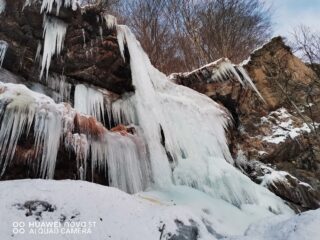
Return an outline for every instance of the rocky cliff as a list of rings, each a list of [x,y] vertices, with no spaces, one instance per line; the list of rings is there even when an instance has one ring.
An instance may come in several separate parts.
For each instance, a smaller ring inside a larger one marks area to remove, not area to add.
[[[206,66],[190,73],[174,74],[170,78],[177,83],[187,86],[205,94],[226,107],[232,114],[234,121],[234,127],[229,133],[230,148],[233,154],[234,158],[238,159],[239,168],[245,172],[256,182],[265,184],[278,195],[303,208],[315,208],[319,207],[320,174],[319,115],[320,88],[317,82],[320,76],[293,54],[290,48],[286,45],[281,37],[277,37],[252,53],[249,59],[242,64],[254,82],[263,99],[259,98],[255,91],[228,77],[221,81],[214,81],[213,76],[221,63],[217,62]],[[279,171],[285,171],[293,176],[282,172],[278,174],[273,172],[272,168]]]

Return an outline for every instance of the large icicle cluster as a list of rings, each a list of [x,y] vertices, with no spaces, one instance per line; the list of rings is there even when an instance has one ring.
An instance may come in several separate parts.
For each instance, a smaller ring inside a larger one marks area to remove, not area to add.
[[[141,138],[135,136],[129,135],[125,137],[120,135],[117,133],[112,133],[105,135],[103,140],[98,142],[92,141],[90,145],[91,154],[92,168],[97,168],[103,171],[108,167],[109,184],[129,193],[134,193],[142,191],[150,184],[151,178],[151,172],[149,164],[146,157],[146,148],[144,143]]]
[[[51,13],[54,8],[53,8],[55,3],[56,7],[56,15],[59,15],[60,10],[62,6],[66,8],[71,7],[72,7],[73,10],[76,10],[77,9],[77,5],[79,1],[77,0],[43,0],[42,2],[41,9],[41,13],[44,12]],[[31,0],[26,0],[29,1]]]
[[[179,185],[185,185],[195,188],[231,203],[240,208],[248,204],[261,207],[265,209],[271,209],[276,212],[286,211],[287,207],[275,196],[263,188],[252,183],[250,179],[243,175],[231,165],[232,159],[229,152],[225,135],[225,128],[228,122],[228,114],[217,104],[209,98],[190,89],[170,82],[165,75],[155,69],[130,30],[125,26],[117,26],[119,45],[121,51],[126,41],[130,56],[130,61],[133,83],[135,87],[135,94],[131,96],[125,96],[113,105],[114,120],[127,124],[134,123],[142,128],[141,134],[145,137],[148,147],[154,180],[157,185],[164,186],[173,183]]]
[[[55,105],[52,99],[49,98],[31,91],[23,85],[0,83],[1,95],[0,95],[2,122],[0,132],[0,155],[1,175],[3,175],[10,162],[14,156],[17,144],[18,141],[22,134],[28,135],[31,130],[31,126],[33,126],[33,132],[35,141],[34,145],[39,159],[38,160],[37,168],[41,177],[44,178],[53,178],[54,174],[57,153],[59,146],[61,133],[63,129],[62,114],[63,105]]]
[[[57,18],[53,17],[45,16],[44,19],[44,33],[43,31],[44,41],[43,52],[41,68],[40,78],[42,77],[45,69],[46,69],[46,77],[48,77],[49,70],[51,62],[51,60],[54,54],[59,55],[62,51],[67,28],[67,24],[65,23],[61,20]]]
[[[103,94],[99,91],[95,89],[86,86],[82,84],[78,84],[75,89],[74,102],[74,106],[76,110],[82,113],[94,116],[98,121],[100,121],[104,122],[104,114],[105,110],[104,105],[104,98]]]
[[[1,68],[5,57],[8,46],[8,43],[2,40],[0,40],[0,68]],[[0,4],[0,11],[1,9],[1,2]]]
[[[73,150],[76,155],[78,174],[79,178],[83,180],[89,180],[87,176],[87,166],[91,159],[92,181],[96,171],[104,173],[109,180],[109,184],[122,190],[131,193],[142,191],[151,183],[151,172],[147,157],[147,150],[143,139],[129,133],[123,135],[117,132],[111,132],[105,129],[101,123],[97,122],[95,118],[79,114],[73,109],[62,103],[57,104],[50,98],[46,96],[32,91],[23,85],[0,82],[0,114],[2,117],[0,132],[0,162],[1,176],[5,173],[16,153],[18,142],[22,135],[34,139],[33,146],[36,154],[28,160],[28,165],[32,168],[37,170],[40,177],[45,178],[54,178],[57,155],[60,146],[63,140],[66,147]]]

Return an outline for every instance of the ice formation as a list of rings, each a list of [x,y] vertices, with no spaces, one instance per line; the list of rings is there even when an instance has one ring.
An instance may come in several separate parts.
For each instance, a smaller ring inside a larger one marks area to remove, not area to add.
[[[67,29],[67,24],[60,20],[54,17],[50,17],[46,16],[44,18],[44,33],[43,31],[44,41],[43,52],[41,68],[40,78],[42,78],[45,69],[46,71],[46,77],[48,77],[49,71],[50,66],[53,55],[59,55],[63,49],[64,41]]]
[[[103,16],[106,22],[106,25],[108,29],[112,29],[116,27],[117,25],[117,21],[116,17],[113,16],[109,14],[104,14],[104,16]]]
[[[53,90],[54,90],[56,94],[53,95],[53,98],[57,103],[62,102],[70,102],[71,92],[72,85],[66,81],[66,77],[64,75],[60,75],[54,74],[49,76],[47,80],[47,86]]]
[[[87,169],[88,160],[91,159],[92,180],[96,171],[103,173],[109,181],[110,186],[116,187],[124,191],[131,193],[142,191],[151,183],[151,172],[150,165],[147,158],[147,151],[143,138],[128,133],[124,136],[116,132],[111,132],[107,130],[98,122],[94,118],[76,113],[72,108],[68,107],[63,103],[57,104],[50,98],[44,95],[32,91],[23,85],[0,82],[0,115],[3,116],[0,131],[0,162],[1,172],[0,176],[4,174],[11,161],[16,153],[16,148],[19,140],[23,135],[32,139],[36,156],[28,159],[30,168],[37,169],[38,173],[41,178],[54,178],[55,168],[58,151],[63,139],[66,147],[75,151],[79,179],[88,180]],[[82,126],[79,133],[74,133],[76,115],[78,118],[78,125]],[[95,129],[99,128],[99,134]]]
[[[114,104],[113,111],[116,122],[127,124],[133,123],[140,126],[142,130],[141,134],[145,137],[148,146],[154,181],[159,186],[167,186],[171,184],[184,185],[198,189],[209,194],[214,197],[222,199],[240,208],[248,204],[260,206],[265,209],[271,209],[275,212],[287,211],[287,207],[275,196],[263,188],[251,182],[251,180],[243,175],[231,165],[232,161],[228,148],[225,135],[225,128],[228,122],[228,114],[217,104],[207,97],[183,86],[179,86],[169,81],[166,76],[155,69],[130,30],[125,26],[117,26],[118,39],[126,42],[130,55],[130,63],[135,95],[125,96]],[[119,42],[120,50],[123,50],[124,42]]]
[[[59,146],[61,133],[63,128],[62,117],[62,110],[49,98],[31,91],[23,85],[20,85],[8,83],[1,83],[0,87],[3,92],[0,96],[1,106],[0,112],[3,117],[0,132],[0,156],[1,174],[2,176],[7,167],[14,156],[18,140],[24,132],[27,136],[32,130],[34,137],[34,143],[37,155],[39,155],[38,160],[34,159],[35,162],[39,160],[39,163],[34,165],[38,166],[39,174],[42,178],[53,178],[54,174],[57,153]],[[30,164],[33,165],[34,161]]]
[[[0,40],[0,68],[1,68],[5,57],[8,46],[7,42],[6,42],[2,40]]]
[[[151,170],[147,158],[145,145],[142,139],[136,136],[129,135],[127,136],[122,136],[117,133],[104,134],[102,141],[92,141],[90,144],[90,149],[92,165],[92,169],[98,169],[103,172],[108,172],[108,177],[110,186],[116,187],[128,193],[136,193],[145,190],[148,185],[150,185],[151,177]]]
[[[66,8],[71,7],[72,7],[73,10],[76,10],[77,9],[77,5],[79,1],[77,0],[43,0],[42,2],[41,9],[41,13],[44,12],[51,13],[53,9],[55,3],[56,7],[56,15],[59,15],[60,10],[62,6]],[[26,0],[29,1],[31,0]]]
[[[173,78],[177,75],[184,75],[182,76],[187,77],[190,75],[200,71],[208,69],[212,69],[211,76],[211,80],[212,82],[219,81],[221,82],[227,80],[225,79],[230,79],[234,78],[238,81],[244,86],[248,86],[259,96],[262,101],[264,101],[263,97],[262,96],[243,67],[242,65],[234,65],[229,59],[225,58],[222,58],[214,62],[208,64],[198,69],[193,70],[193,71],[185,73],[176,73],[171,75],[170,77]]]
[[[86,114],[94,116],[98,121],[100,121],[104,122],[104,115],[105,111],[104,102],[104,98],[103,94],[99,91],[95,89],[86,86],[82,84],[78,84],[75,89],[74,104],[75,109],[80,112]]]
[[[5,11],[6,4],[6,0],[0,0],[0,14]]]
[[[41,52],[42,46],[41,42],[39,40],[36,53],[35,57],[35,61],[39,61],[40,59]]]

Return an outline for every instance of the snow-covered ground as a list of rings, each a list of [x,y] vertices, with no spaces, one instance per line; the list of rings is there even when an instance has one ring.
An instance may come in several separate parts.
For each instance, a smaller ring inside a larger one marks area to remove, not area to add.
[[[274,217],[263,221],[253,225],[249,227],[244,236],[227,238],[229,240],[320,240],[320,210],[314,210],[299,214],[291,218],[281,217]]]
[[[227,239],[264,240],[270,239],[281,240],[314,240],[319,239],[320,210],[308,212],[294,217],[287,215],[276,216],[270,213],[267,219],[259,219],[260,211],[251,211],[244,209],[239,209],[222,200],[214,199],[203,193],[187,187],[176,187],[169,190],[159,190],[129,195],[117,189],[103,186],[87,182],[66,180],[62,181],[44,180],[16,180],[0,182],[0,236],[0,240],[15,239],[27,240],[48,239],[60,240],[65,239],[92,239],[96,240],[109,239],[122,240],[127,239],[134,240],[179,239],[183,240],[192,239]],[[248,226],[253,223],[250,227],[245,231]]]

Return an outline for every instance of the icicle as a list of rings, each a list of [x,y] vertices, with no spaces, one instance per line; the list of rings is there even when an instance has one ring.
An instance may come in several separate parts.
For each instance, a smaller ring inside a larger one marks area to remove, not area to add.
[[[244,84],[241,77],[239,75],[234,67],[234,65],[227,59],[221,59],[211,64],[216,67],[214,69],[212,72],[212,78],[211,76],[212,81],[224,81],[224,80],[233,76],[243,85]]]
[[[5,11],[6,4],[6,0],[0,0],[0,14]]]
[[[102,26],[99,26],[99,30],[101,42],[103,41],[103,30]]]
[[[50,75],[47,81],[47,86],[58,93],[54,98],[55,102],[60,103],[58,102],[66,101],[70,101],[71,95],[71,91],[72,85],[66,81],[66,77],[63,75],[59,75],[53,74],[55,75]]]
[[[42,47],[42,45],[40,41],[38,43],[35,59],[35,61],[39,61],[40,60],[40,56]]]
[[[83,43],[83,48],[87,47],[86,46],[86,40],[85,31],[86,30],[82,29]]]
[[[87,161],[89,150],[89,146],[86,135],[82,134],[73,134],[73,135],[66,138],[66,146],[71,146],[76,155],[77,168],[79,171],[79,176],[80,180],[86,180],[87,165]]]
[[[145,188],[150,184],[151,170],[146,157],[146,148],[144,142],[139,138],[130,134],[123,136],[118,133],[111,133],[109,132],[104,135],[104,140],[97,142],[98,141],[93,141],[90,146],[91,151],[92,170],[92,174],[94,174],[94,170],[97,169],[102,172],[108,173],[108,175],[110,186],[116,187],[129,193],[134,193],[145,190]]]
[[[56,18],[52,17],[45,16],[44,19],[44,41],[43,54],[41,68],[40,78],[42,78],[45,68],[46,70],[46,77],[48,77],[49,70],[51,62],[51,60],[54,54],[59,55],[61,52],[63,48],[64,41],[67,28],[67,24],[66,24],[62,21]]]
[[[6,42],[2,40],[0,40],[0,68],[1,68],[5,57],[8,46],[7,42]]]
[[[77,8],[77,6],[78,0],[43,0],[42,2],[41,9],[41,13],[45,12],[47,13],[51,13],[55,2],[56,6],[56,15],[59,15],[60,10],[62,6],[66,8],[71,7],[73,8],[71,9],[75,11]],[[30,0],[26,0],[28,1]]]
[[[113,104],[114,119],[125,122],[133,121],[143,129],[137,135],[144,135],[148,147],[154,182],[162,187],[170,185],[172,177],[175,184],[187,186],[198,189],[209,194],[214,197],[225,200],[240,208],[251,204],[266,209],[273,209],[276,213],[288,210],[285,204],[270,192],[253,183],[250,179],[243,175],[230,164],[233,161],[228,148],[225,133],[225,128],[228,122],[228,114],[217,104],[209,98],[190,89],[170,82],[165,75],[156,70],[129,29],[125,26],[117,26],[118,36],[120,49],[123,53],[125,41],[129,51],[132,77],[132,82],[135,88],[135,94],[129,97],[127,96]],[[221,72],[220,76],[226,73],[229,66],[225,65],[225,69]],[[232,72],[236,73],[234,67]]]
[[[263,102],[265,102],[264,98],[262,96],[254,84],[244,68],[241,66],[237,67],[238,71],[239,70],[243,77],[246,82],[249,83],[250,87],[255,91]]]
[[[104,122],[104,98],[102,93],[94,89],[81,84],[78,84],[75,89],[74,103],[74,108],[78,111],[82,113],[94,116],[98,121]]]
[[[125,47],[124,48],[126,41],[125,32],[123,31],[122,30],[121,26],[117,25],[117,39],[119,47],[120,52],[122,57],[124,61],[126,60],[125,57],[124,53]]]
[[[35,147],[37,155],[41,153],[38,164],[40,171],[40,176],[44,178],[52,178],[54,174],[56,159],[60,141],[60,137],[63,130],[62,113],[58,106],[49,98],[31,91],[23,85],[0,83],[0,87],[3,91],[0,96],[2,121],[0,131],[0,156],[1,174],[2,176],[14,155],[17,143],[22,133],[29,134],[33,121],[34,125],[33,131],[35,139]]]
[[[109,14],[104,14],[103,16],[106,22],[106,25],[108,29],[114,29],[117,25],[117,21],[116,17],[113,16]]]

